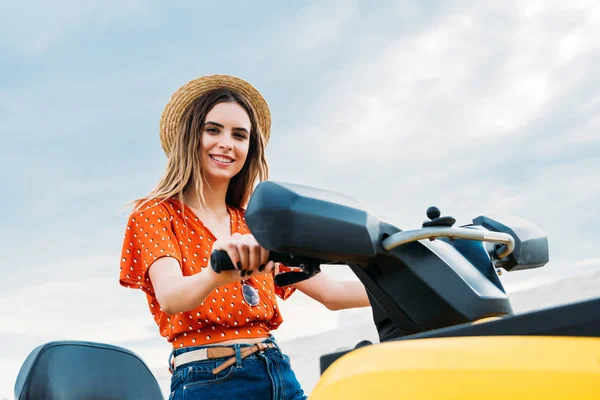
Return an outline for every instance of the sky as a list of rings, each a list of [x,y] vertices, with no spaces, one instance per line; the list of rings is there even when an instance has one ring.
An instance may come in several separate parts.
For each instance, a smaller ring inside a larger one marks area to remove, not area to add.
[[[190,1],[171,3],[135,0],[64,0],[51,3],[33,0],[0,3],[0,175],[4,189],[0,204],[4,212],[0,226],[1,260],[0,302],[5,305],[0,328],[0,396],[10,397],[19,366],[34,347],[51,340],[68,339],[100,341],[135,349],[152,367],[163,367],[169,351],[150,319],[143,294],[118,286],[120,250],[128,213],[127,203],[151,190],[163,172],[166,160],[158,139],[159,114],[172,93],[184,83],[199,76],[219,73],[239,76],[255,85],[269,102],[273,118],[271,138],[267,151],[272,179],[324,188],[355,197],[381,218],[404,230],[420,227],[428,206],[435,205],[463,225],[480,215],[498,216],[517,215],[535,224],[548,234],[551,260],[545,268],[502,275],[507,290],[515,291],[562,277],[600,269],[600,257],[596,251],[600,233],[600,7],[596,1],[378,1],[308,1],[283,5],[279,2],[224,1],[208,5]],[[345,314],[329,312],[299,293],[281,306],[289,315],[277,336],[285,340],[345,325]],[[339,279],[353,278],[343,266],[324,271]],[[306,316],[318,322],[307,328]]]

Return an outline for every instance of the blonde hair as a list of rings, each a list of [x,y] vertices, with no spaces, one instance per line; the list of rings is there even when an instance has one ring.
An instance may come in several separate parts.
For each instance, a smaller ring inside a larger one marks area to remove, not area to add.
[[[245,109],[251,122],[250,142],[247,158],[242,170],[231,179],[226,196],[226,203],[237,208],[245,207],[256,184],[263,180],[268,179],[268,166],[265,155],[266,142],[257,122],[256,114],[243,95],[230,89],[221,88],[210,91],[194,100],[186,110],[178,126],[176,137],[169,155],[165,173],[156,186],[148,195],[135,201],[137,209],[154,200],[163,201],[174,197],[183,205],[184,194],[191,189],[198,195],[201,206],[206,206],[204,192],[206,183],[203,178],[203,170],[201,160],[202,132],[208,112],[217,104],[225,102],[235,102]]]

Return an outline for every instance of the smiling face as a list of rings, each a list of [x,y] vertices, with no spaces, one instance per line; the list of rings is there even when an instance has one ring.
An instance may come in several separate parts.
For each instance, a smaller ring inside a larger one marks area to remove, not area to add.
[[[206,206],[206,190],[217,190],[226,189],[226,204],[236,207],[245,207],[256,184],[267,179],[269,170],[265,155],[266,144],[263,134],[260,130],[256,113],[244,95],[228,88],[216,88],[194,99],[184,112],[177,126],[177,133],[173,142],[164,176],[148,198],[153,199],[164,199],[172,197],[188,198],[195,204]]]
[[[245,109],[235,102],[223,102],[217,104],[207,113],[202,132],[201,161],[204,177],[209,184],[213,184],[228,182],[241,171],[245,164],[248,156],[250,144],[251,121]]]

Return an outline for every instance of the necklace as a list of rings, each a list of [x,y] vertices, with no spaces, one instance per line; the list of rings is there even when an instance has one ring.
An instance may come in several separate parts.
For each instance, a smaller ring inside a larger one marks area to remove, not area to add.
[[[260,300],[258,289],[248,284],[246,280],[242,281],[242,292],[244,300],[248,305],[252,306],[256,306],[259,304]]]

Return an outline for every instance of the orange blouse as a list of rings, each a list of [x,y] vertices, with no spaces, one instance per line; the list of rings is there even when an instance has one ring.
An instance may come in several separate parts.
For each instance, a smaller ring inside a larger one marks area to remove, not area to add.
[[[250,306],[243,300],[242,289],[242,281],[218,287],[195,309],[170,315],[163,312],[158,304],[152,285],[147,273],[151,264],[160,257],[173,257],[179,262],[184,276],[200,273],[205,268],[210,267],[210,254],[215,237],[188,206],[182,204],[175,199],[168,199],[135,211],[130,215],[125,234],[120,265],[120,285],[143,290],[146,294],[148,306],[161,334],[175,347],[195,346],[215,343],[227,340],[243,338],[268,337],[271,330],[276,330],[283,320],[277,306],[276,295],[285,301],[296,289],[293,287],[281,288],[275,285],[272,273],[253,276],[244,281],[257,288],[261,300],[259,305]],[[231,219],[231,233],[250,234],[244,218],[244,210],[228,206]]]

